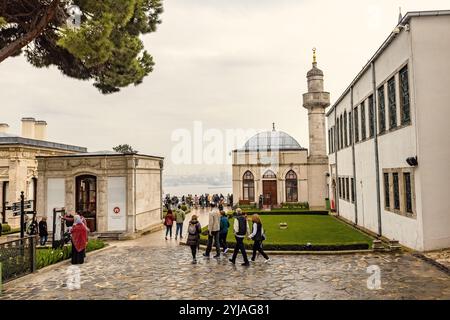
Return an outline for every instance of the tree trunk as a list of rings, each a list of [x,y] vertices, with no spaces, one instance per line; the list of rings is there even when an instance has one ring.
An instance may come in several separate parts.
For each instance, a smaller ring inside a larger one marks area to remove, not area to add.
[[[42,33],[55,16],[60,0],[53,0],[47,8],[43,15],[33,28],[22,37],[12,42],[3,48],[0,49],[0,63],[10,56],[16,53],[21,49],[27,45]]]

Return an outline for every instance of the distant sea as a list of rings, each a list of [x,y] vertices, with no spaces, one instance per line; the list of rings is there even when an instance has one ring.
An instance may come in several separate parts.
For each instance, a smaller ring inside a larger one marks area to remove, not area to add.
[[[226,185],[222,186],[201,184],[197,185],[196,183],[191,185],[166,186],[163,186],[163,195],[169,194],[172,196],[176,195],[177,196],[187,195],[190,194],[194,196],[207,193],[210,194],[222,194],[225,196],[232,193],[232,187]]]

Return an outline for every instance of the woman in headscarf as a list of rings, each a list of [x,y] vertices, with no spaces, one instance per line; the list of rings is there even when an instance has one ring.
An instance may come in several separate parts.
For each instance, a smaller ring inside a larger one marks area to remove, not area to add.
[[[72,245],[72,261],[71,259],[72,264],[84,264],[85,252],[88,241],[88,230],[83,223],[81,217],[78,215],[74,215],[74,224],[71,231]]]

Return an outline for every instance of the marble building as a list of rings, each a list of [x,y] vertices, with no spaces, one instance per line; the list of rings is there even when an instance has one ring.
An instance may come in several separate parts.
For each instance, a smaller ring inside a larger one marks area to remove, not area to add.
[[[317,66],[316,56],[314,51],[312,68],[307,74],[308,92],[303,95],[303,107],[308,110],[309,139],[309,150],[302,147],[296,139],[284,132],[275,130],[260,133],[249,139],[241,149],[234,150],[232,154],[232,169],[234,202],[242,204],[257,203],[262,195],[264,206],[276,207],[284,203],[290,203],[307,202],[311,208],[325,209],[325,200],[328,196],[327,189],[328,157],[326,151],[325,120],[325,110],[329,105],[330,96],[328,92],[324,92],[323,80],[324,74]]]

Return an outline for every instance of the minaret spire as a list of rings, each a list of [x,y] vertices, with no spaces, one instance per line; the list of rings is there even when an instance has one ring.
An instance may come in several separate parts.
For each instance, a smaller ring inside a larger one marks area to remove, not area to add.
[[[317,58],[316,53],[316,49],[315,47],[312,49],[313,53],[313,66],[317,66]]]

